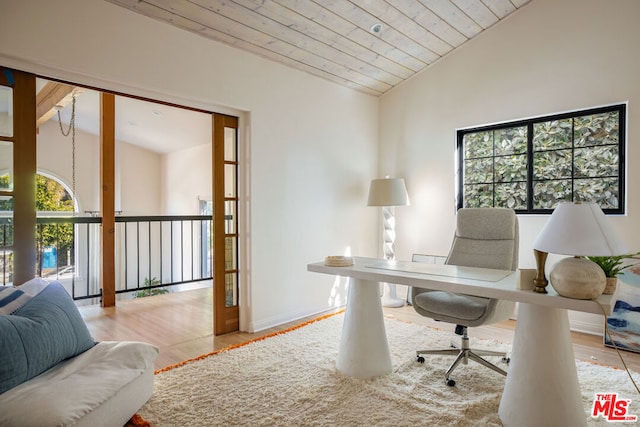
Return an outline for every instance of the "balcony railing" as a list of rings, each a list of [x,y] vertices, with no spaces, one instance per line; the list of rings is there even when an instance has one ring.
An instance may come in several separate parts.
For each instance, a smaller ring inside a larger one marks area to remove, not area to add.
[[[209,215],[185,216],[116,216],[116,294],[136,293],[183,284],[212,280],[212,221]],[[72,217],[37,217],[37,264],[35,270],[38,276],[61,281],[75,300],[98,300],[101,296],[100,282],[101,218],[97,217],[76,216]],[[12,220],[0,217],[0,238],[4,249],[0,254],[0,271],[2,275],[2,284],[12,283],[12,255],[9,249],[13,234]]]

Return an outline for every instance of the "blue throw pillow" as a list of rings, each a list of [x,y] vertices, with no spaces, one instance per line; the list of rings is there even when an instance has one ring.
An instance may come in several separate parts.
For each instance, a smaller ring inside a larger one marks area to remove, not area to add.
[[[26,304],[26,303],[30,298],[29,294],[25,294],[22,290],[12,286],[0,286],[0,315],[5,314],[11,314]]]
[[[71,297],[60,283],[52,282],[23,306],[11,315],[0,315],[0,394],[42,373],[60,362],[83,352],[96,345]]]

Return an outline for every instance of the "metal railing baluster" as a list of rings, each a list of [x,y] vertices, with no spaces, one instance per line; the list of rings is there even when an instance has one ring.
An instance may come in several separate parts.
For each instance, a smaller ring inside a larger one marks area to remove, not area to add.
[[[206,231],[211,229],[212,218],[208,215],[192,215],[190,216],[116,216],[116,227],[124,227],[121,233],[116,235],[122,240],[116,250],[122,254],[115,258],[120,261],[115,267],[124,273],[115,278],[124,282],[117,285],[117,294],[202,281],[212,280],[212,272],[207,266],[211,250]],[[49,276],[66,283],[70,292],[75,300],[97,299],[101,297],[101,290],[98,282],[100,265],[97,266],[92,254],[99,250],[99,230],[101,226],[101,217],[77,216],[69,217],[37,217],[39,251],[35,267],[41,277],[49,272]],[[12,231],[11,220],[2,218],[0,222],[0,234],[2,241],[0,258],[2,279],[0,283],[5,284],[11,280],[12,272],[10,236]],[[55,270],[44,268],[44,248],[43,231],[48,225],[54,237],[47,243],[56,250]],[[136,279],[129,278],[130,266],[129,253],[135,248],[131,245],[135,245],[136,263]],[[71,225],[73,240],[70,246],[63,242],[63,227]],[[140,226],[147,223],[148,240],[145,246]],[[148,273],[148,284],[140,284],[140,274],[145,269]],[[129,226],[136,226],[135,241],[131,240]],[[164,273],[165,261],[169,263],[169,278]],[[176,262],[180,263],[180,274],[176,276],[175,268]],[[185,222],[189,222],[190,235],[185,234]],[[170,237],[165,239],[164,226],[167,226]],[[190,266],[191,273],[186,277],[185,266]],[[60,267],[61,259],[67,259],[66,265]],[[151,223],[157,223],[157,237],[154,233],[156,227]],[[77,295],[80,289],[84,289],[83,295]],[[180,224],[175,237],[176,223]],[[151,280],[155,277],[160,277],[158,282]],[[78,244],[81,237],[84,244]],[[149,263],[144,268],[143,261]],[[158,248],[154,251],[155,245],[157,241]],[[189,251],[184,245],[190,245]]]

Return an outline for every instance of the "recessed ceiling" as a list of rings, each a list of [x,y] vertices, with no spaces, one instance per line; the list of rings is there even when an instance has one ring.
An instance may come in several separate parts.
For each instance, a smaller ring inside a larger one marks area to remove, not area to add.
[[[429,66],[442,57],[508,16],[531,0],[253,0],[105,0],[136,12],[203,36],[265,57],[369,94],[380,95]]]

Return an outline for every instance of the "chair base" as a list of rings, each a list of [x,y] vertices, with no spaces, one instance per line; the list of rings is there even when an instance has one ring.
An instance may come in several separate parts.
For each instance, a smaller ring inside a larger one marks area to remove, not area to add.
[[[469,346],[469,340],[466,327],[462,327],[462,332],[461,345],[459,349],[452,341],[451,347],[453,348],[436,350],[421,350],[416,352],[417,362],[424,363],[426,359],[421,355],[453,355],[457,356],[445,373],[445,383],[450,386],[455,386],[455,381],[450,376],[453,371],[457,368],[460,363],[467,364],[470,359],[494,371],[506,376],[507,372],[489,361],[480,356],[502,356],[502,361],[508,364],[510,360],[505,352],[471,349]]]

